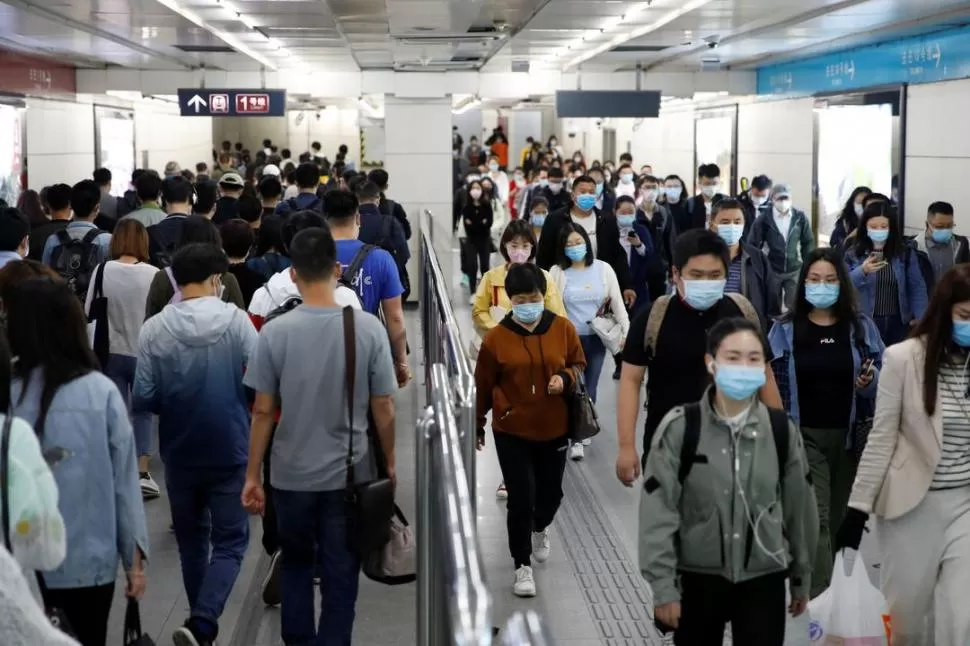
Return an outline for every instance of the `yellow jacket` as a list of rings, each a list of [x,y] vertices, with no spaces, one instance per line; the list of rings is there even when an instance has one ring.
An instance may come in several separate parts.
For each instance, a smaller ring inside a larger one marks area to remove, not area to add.
[[[480,336],[484,336],[486,332],[497,326],[499,321],[492,318],[491,307],[500,307],[507,312],[511,310],[511,304],[504,288],[508,265],[504,264],[488,271],[482,278],[477,290],[472,308],[472,317],[475,328]],[[545,307],[556,315],[565,317],[566,313],[561,295],[549,273],[543,270],[547,285],[545,295]]]

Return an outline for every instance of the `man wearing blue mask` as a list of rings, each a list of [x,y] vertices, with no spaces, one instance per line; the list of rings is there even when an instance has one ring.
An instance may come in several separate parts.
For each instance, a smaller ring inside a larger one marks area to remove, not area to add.
[[[616,217],[613,213],[597,210],[596,180],[584,174],[572,181],[571,207],[554,212],[554,203],[549,200],[551,213],[545,220],[539,240],[536,262],[542,269],[549,270],[557,261],[560,232],[563,225],[569,221],[584,229],[590,240],[594,257],[611,266],[616,274],[627,307],[631,307],[637,298],[633,287],[627,255],[620,243],[620,233]],[[550,183],[555,178],[552,169],[550,175]]]
[[[954,209],[950,203],[939,201],[931,204],[928,209],[925,236],[915,236],[914,241],[921,270],[926,284],[927,292],[931,293],[936,283],[953,265],[970,261],[970,246],[966,237],[954,234]]]
[[[757,311],[764,331],[767,332],[772,319],[781,314],[779,295],[780,291],[776,276],[764,254],[743,242],[743,234],[747,217],[741,199],[724,198],[713,208],[710,228],[728,245],[730,258],[725,288],[725,293],[739,293],[750,301]]]
[[[677,238],[673,252],[674,265],[672,271],[676,292],[672,295],[660,297],[633,318],[624,350],[616,413],[619,448],[616,469],[618,480],[631,487],[641,473],[642,465],[635,438],[636,423],[640,412],[640,390],[649,366],[651,376],[646,390],[647,414],[643,444],[645,458],[655,431],[666,414],[676,406],[698,401],[702,396],[709,381],[704,355],[707,350],[707,332],[720,320],[742,316],[760,326],[758,313],[749,301],[739,294],[725,293],[730,257],[728,244],[717,234],[707,229],[693,229],[682,234]],[[782,402],[771,368],[766,366],[765,384],[759,391],[760,400],[770,407],[781,408]]]

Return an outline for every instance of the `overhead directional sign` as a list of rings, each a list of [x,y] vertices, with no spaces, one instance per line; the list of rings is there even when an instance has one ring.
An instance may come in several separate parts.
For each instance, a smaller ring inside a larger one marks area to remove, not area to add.
[[[937,32],[780,64],[758,68],[757,83],[758,94],[801,95],[842,91],[902,83],[928,83],[970,76],[970,27]]]
[[[193,88],[189,89],[179,88],[178,93],[181,116],[208,116],[228,117],[271,116],[276,117],[285,116],[286,108],[286,91],[279,89],[261,89],[257,90],[247,89],[205,89]]]

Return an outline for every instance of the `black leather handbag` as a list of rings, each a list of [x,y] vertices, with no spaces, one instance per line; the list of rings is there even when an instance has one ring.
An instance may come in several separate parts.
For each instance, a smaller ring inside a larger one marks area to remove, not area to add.
[[[378,467],[378,479],[357,485],[355,475],[354,446],[354,407],[356,364],[356,354],[354,310],[347,306],[343,310],[343,324],[346,366],[345,386],[347,399],[349,436],[346,463],[346,498],[349,516],[353,523],[353,530],[349,533],[352,549],[363,555],[383,549],[391,537],[391,521],[395,514],[393,482],[387,477],[383,454],[372,430],[372,424],[368,423],[368,441]]]
[[[2,505],[2,526],[4,545],[13,556],[10,527],[9,474],[9,450],[11,429],[13,417],[12,411],[7,410],[2,429],[2,438],[0,438],[0,505]],[[44,608],[45,614],[52,625],[64,634],[76,639],[76,635],[62,609],[55,607],[48,606],[46,600],[48,588],[41,572],[35,571],[38,587],[44,600]]]
[[[598,434],[601,430],[595,406],[588,392],[582,372],[577,370],[573,386],[567,397],[569,424],[569,439],[575,442],[580,442],[591,438]]]
[[[140,610],[138,601],[136,599],[128,598],[124,624],[124,646],[155,646],[154,641],[146,634],[142,632],[140,617]]]

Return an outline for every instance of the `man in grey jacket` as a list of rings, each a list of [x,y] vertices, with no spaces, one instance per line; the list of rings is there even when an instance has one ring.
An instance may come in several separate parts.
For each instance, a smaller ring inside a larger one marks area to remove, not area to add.
[[[785,578],[791,591],[791,614],[803,612],[807,601],[819,527],[817,508],[800,433],[790,421],[774,429],[769,409],[757,401],[742,412],[742,418],[723,419],[712,407],[713,389],[708,390],[693,410],[694,429],[691,434],[684,406],[670,410],[656,431],[644,473],[645,481],[639,514],[640,529],[639,548],[641,573],[651,586],[658,618],[667,617],[678,630],[674,643],[704,646],[722,643],[725,623],[731,621],[736,643],[748,646],[778,646],[784,633]],[[787,440],[775,441],[787,430]],[[726,602],[735,610],[726,611]]]

